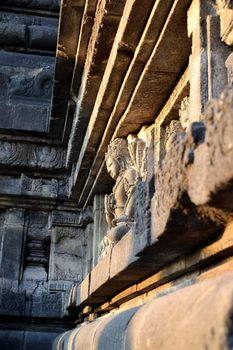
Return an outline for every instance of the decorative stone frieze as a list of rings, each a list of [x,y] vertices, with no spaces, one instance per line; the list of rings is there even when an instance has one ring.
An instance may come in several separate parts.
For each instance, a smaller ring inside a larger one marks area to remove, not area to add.
[[[4,141],[0,141],[0,165],[7,165],[17,167],[17,166],[30,167],[42,169],[65,169],[65,150],[64,148],[48,146],[39,145],[32,143],[24,143]]]

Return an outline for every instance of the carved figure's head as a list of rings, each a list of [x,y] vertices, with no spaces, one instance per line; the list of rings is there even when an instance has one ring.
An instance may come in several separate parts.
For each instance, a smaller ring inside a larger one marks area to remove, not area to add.
[[[126,170],[130,165],[130,158],[127,141],[125,139],[121,138],[114,139],[116,140],[111,141],[108,147],[108,150],[105,155],[106,166],[109,173],[112,178],[115,179],[119,176],[120,172],[122,172]]]

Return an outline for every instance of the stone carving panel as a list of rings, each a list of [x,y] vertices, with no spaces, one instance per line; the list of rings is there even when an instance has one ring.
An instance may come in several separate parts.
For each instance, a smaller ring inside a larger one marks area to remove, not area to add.
[[[135,185],[137,178],[137,171],[131,159],[127,141],[125,139],[117,138],[109,144],[108,151],[106,154],[106,167],[111,177],[116,181],[111,194],[105,196],[105,206],[106,220],[109,226],[109,230],[100,245],[100,251],[99,255],[102,256],[106,253],[107,248],[111,247],[123,237],[126,232],[128,232],[134,221],[134,197]],[[131,151],[135,151],[132,146]]]
[[[82,275],[84,252],[84,230],[80,228],[59,226],[57,226],[52,229],[52,243],[51,248],[50,271],[50,280],[61,281],[71,281],[80,282],[82,279]]]
[[[65,168],[65,149],[57,147],[47,146],[32,144],[20,143],[4,141],[0,141],[0,164],[4,165],[17,166],[21,166],[34,167],[42,169],[58,169]]]
[[[106,218],[109,228],[107,233],[100,244],[99,251],[99,257],[101,258],[106,254],[107,250],[114,246],[130,229],[133,225],[135,221],[135,209],[140,218],[141,216],[138,210],[136,210],[137,205],[145,195],[145,185],[142,184],[145,180],[147,171],[146,166],[146,155],[148,136],[147,138],[146,127],[137,135],[129,135],[127,140],[120,138],[116,139],[109,144],[108,151],[106,154],[106,167],[111,177],[116,181],[111,194],[105,196],[105,210]],[[137,202],[136,200],[135,193],[137,193]],[[135,200],[137,204],[135,208]],[[137,185],[141,183],[141,186]]]
[[[38,69],[38,71],[33,71],[29,73],[14,75],[10,77],[10,82],[8,88],[8,95],[14,97],[21,96],[33,98],[48,99],[51,97],[53,82],[53,71],[50,67],[46,67],[43,69]]]

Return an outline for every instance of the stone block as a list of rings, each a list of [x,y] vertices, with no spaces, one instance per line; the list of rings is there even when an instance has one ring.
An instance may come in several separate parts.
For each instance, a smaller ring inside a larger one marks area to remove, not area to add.
[[[112,254],[111,250],[108,250],[106,254],[103,258],[96,266],[91,272],[90,283],[90,295],[97,296],[105,296],[109,295],[110,289],[109,291],[108,282],[110,275],[111,254]]]
[[[26,25],[21,24],[9,23],[1,23],[0,26],[0,44],[2,45],[15,46],[24,46],[25,42],[26,34]]]
[[[54,210],[52,213],[52,226],[69,226],[76,227],[80,226],[81,222],[81,211],[74,212],[62,211]]]
[[[42,329],[44,330],[38,329],[29,329],[25,331],[24,338],[24,348],[22,349],[29,350],[34,350],[35,348],[35,343],[36,345],[36,349],[41,350],[50,350],[55,339],[61,331],[57,330],[56,330],[52,329]],[[15,350],[19,348],[13,348],[10,350]]]
[[[24,209],[12,209],[7,212],[4,226],[3,227],[3,234],[1,248],[1,259],[0,264],[1,267],[0,272],[2,277],[14,280],[20,280],[22,271],[22,266],[23,262],[22,259],[22,255],[24,247],[25,236],[24,227]]]
[[[43,49],[53,51],[56,49],[57,29],[56,27],[33,25],[28,27],[29,42],[28,43],[29,47],[32,48]]]
[[[232,272],[228,272],[219,277],[174,291],[172,291],[168,294],[152,300],[137,308],[133,308],[107,318],[101,318],[93,322],[86,324],[62,335],[58,338],[54,344],[54,350],[67,350],[71,348],[107,350],[105,349],[133,349],[137,350],[146,349],[154,349],[165,350],[173,348],[183,350],[189,349],[194,350],[199,349],[210,348],[215,350],[224,349],[230,349],[232,346],[232,299],[233,291]]]
[[[232,104],[233,91],[230,87],[223,92],[219,100],[214,100],[209,103],[203,116],[206,129],[205,136],[205,142],[196,147],[194,151],[194,162],[188,168],[188,193],[193,203],[200,206],[208,203],[209,206],[225,211],[226,219],[233,207],[232,194],[232,189],[233,169],[231,160],[233,155],[232,138],[231,136],[233,131],[232,115],[233,111]]]
[[[94,197],[93,208],[94,219],[93,236],[93,249],[92,256],[93,254],[92,265],[93,268],[97,263],[98,261],[99,247],[100,243],[107,231],[108,227],[105,217],[104,200],[104,196],[103,194],[101,195],[97,195]]]
[[[49,106],[37,106],[23,105],[22,103],[18,105],[0,105],[0,112],[3,117],[1,121],[1,128],[6,129],[22,130],[26,131],[45,132],[47,131],[47,127],[49,114]]]
[[[1,11],[0,18],[0,39],[1,45],[5,46],[16,47],[20,47],[24,49],[31,48],[39,50],[50,50],[54,51],[56,46],[57,26],[57,18],[47,17],[33,16],[20,13],[16,14],[12,12]]]
[[[90,275],[88,274],[85,278],[79,286],[78,284],[76,291],[76,295],[75,302],[76,306],[78,306],[85,303],[85,302],[88,298],[89,294],[90,282]]]
[[[56,226],[52,231],[52,241],[51,245],[50,258],[49,279],[55,281],[64,281],[81,282],[82,278],[82,273],[84,257],[83,236],[83,229],[79,228],[72,227],[68,227]]]
[[[0,341],[2,350],[20,350],[18,349],[26,350],[30,350],[35,349],[35,343],[38,350],[50,350],[55,339],[60,333],[65,331],[66,327],[60,328],[55,325],[46,328],[45,326],[34,326],[34,327],[29,324],[16,325],[12,325],[1,323],[0,326]]]
[[[30,315],[27,316],[37,317],[56,318],[60,318],[64,316],[65,308],[65,300],[67,295],[65,293],[57,291],[58,292],[52,292],[42,291],[37,294],[32,294]]]
[[[0,54],[0,74],[4,89],[0,93],[1,106],[0,107],[0,112],[2,116],[1,121],[1,128],[6,129],[11,129],[41,132],[46,132],[48,128],[48,124],[50,108],[50,99],[52,90],[54,63],[54,58],[50,57],[35,55],[28,55],[2,51]],[[19,64],[19,54],[20,56],[20,67]]]
[[[177,291],[161,298],[154,299],[141,308],[139,310],[130,321],[126,331],[126,339],[125,348],[129,347],[137,350],[147,348],[149,343],[149,348],[163,350],[172,348],[183,349],[198,349],[210,347],[212,349],[228,349],[231,343],[232,329],[231,323],[232,311],[232,296],[233,290],[232,277],[232,273],[225,273],[223,276],[192,286]]]
[[[138,261],[138,257],[136,257],[136,253],[138,253],[133,250],[134,246],[133,244],[134,238],[134,234],[133,230],[131,230],[127,233],[126,233],[124,237],[113,247],[112,252],[110,268],[110,279],[114,278],[115,277],[124,271],[128,266],[137,261]],[[125,279],[128,281],[132,281],[136,279],[136,276],[132,273],[126,273],[126,275],[119,278],[123,280]]]
[[[4,350],[17,350],[23,347],[24,341],[24,330],[22,329],[17,329],[17,327],[8,327],[0,326],[0,335],[1,349]]]
[[[60,4],[60,0],[53,0],[49,1],[39,0],[35,2],[33,1],[27,0],[22,2],[22,0],[7,0],[7,4],[11,6],[13,6],[21,8],[26,8],[42,10],[59,12]],[[5,0],[1,0],[2,3],[5,3]]]

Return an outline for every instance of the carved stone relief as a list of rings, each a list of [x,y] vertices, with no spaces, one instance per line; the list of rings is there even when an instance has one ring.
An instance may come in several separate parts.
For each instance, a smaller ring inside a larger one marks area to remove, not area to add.
[[[129,230],[134,221],[134,195],[135,185],[137,178],[137,170],[131,159],[127,141],[124,139],[118,138],[110,143],[105,157],[107,170],[112,178],[116,181],[111,194],[105,196],[105,206],[106,220],[109,226],[109,230],[100,245],[100,251],[99,255],[102,257],[107,248],[112,246],[122,238],[125,233]],[[134,153],[133,147],[131,147],[131,153]]]
[[[100,245],[99,256],[103,257],[107,250],[120,240],[130,229],[134,223],[135,207],[135,192],[138,184],[145,180],[146,176],[146,151],[148,139],[146,128],[145,128],[137,135],[129,135],[127,140],[119,138],[114,140],[109,144],[108,151],[105,156],[107,169],[111,177],[116,181],[111,194],[105,196],[105,208],[106,220],[109,226],[109,229],[106,235],[103,239]]]
[[[42,69],[38,69],[37,71],[25,73],[24,75],[20,74],[9,77],[10,80],[8,88],[8,94],[15,97],[18,96],[22,96],[34,98],[48,99],[51,97],[53,81],[53,70],[49,67]]]
[[[17,166],[21,166],[34,167],[48,169],[54,169],[65,168],[65,149],[57,147],[45,146],[27,143],[20,143],[4,141],[0,141],[0,164],[4,165]]]

